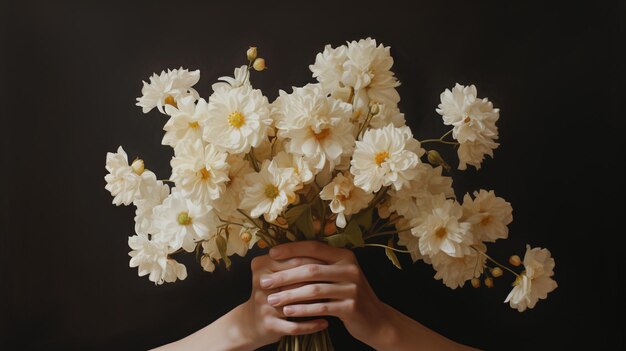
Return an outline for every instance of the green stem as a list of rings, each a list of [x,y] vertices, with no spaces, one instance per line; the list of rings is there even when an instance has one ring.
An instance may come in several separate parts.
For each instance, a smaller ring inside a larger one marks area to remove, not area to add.
[[[388,231],[378,232],[372,234],[364,237],[362,238],[365,240],[376,237],[387,235],[399,234],[401,232],[408,231],[412,229],[413,228],[404,228],[406,229]]]
[[[498,266],[508,271],[517,277],[519,277],[519,274],[495,260],[485,253],[477,249],[473,246],[469,246],[473,249],[480,254],[481,254],[489,260]]]
[[[257,159],[256,158],[254,152],[254,148],[250,148],[249,154],[250,160],[251,163],[256,172],[259,172],[260,170]]]
[[[379,247],[392,250],[397,252],[406,253],[411,253],[411,251],[398,249],[386,245],[378,244],[366,244],[363,246],[378,247]]]

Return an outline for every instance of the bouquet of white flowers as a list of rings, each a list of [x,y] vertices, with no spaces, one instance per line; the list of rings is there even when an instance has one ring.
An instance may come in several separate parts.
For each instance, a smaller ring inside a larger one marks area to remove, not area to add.
[[[421,260],[434,268],[435,277],[454,290],[469,280],[474,287],[491,286],[506,270],[514,276],[513,289],[504,301],[520,311],[530,308],[558,286],[552,278],[555,263],[547,249],[527,247],[523,262],[518,255],[511,256],[508,267],[488,256],[486,244],[509,237],[507,225],[512,222],[512,206],[493,192],[481,189],[457,201],[450,177],[443,175],[452,168],[431,145],[449,145],[457,149],[460,171],[469,165],[479,169],[486,155],[492,156],[497,147],[499,110],[486,98],[478,98],[476,86],[458,85],[443,92],[437,112],[451,129],[440,138],[416,141],[397,105],[400,100],[396,87],[400,84],[390,69],[394,63],[388,48],[369,38],[333,48],[328,44],[309,67],[318,82],[281,92],[271,104],[261,91],[251,86],[250,73],[267,69],[254,47],[247,51],[248,64],[235,69],[234,77],[222,77],[212,87],[213,93],[206,101],[193,89],[201,73],[180,68],[154,75],[144,85],[137,104],[146,114],[154,108],[168,117],[162,143],[173,147],[172,173],[168,180],[160,180],[137,158],[129,164],[126,152],[121,147],[106,156],[106,188],[114,196],[113,204],[136,205],[135,235],[128,239],[132,267],[138,267],[139,276],[148,275],[155,285],[187,278],[186,268],[173,257],[181,252],[195,252],[203,269],[212,273],[220,263],[229,268],[232,254],[243,256],[255,245],[262,247],[298,240],[319,240],[338,247],[380,246],[395,266],[401,268],[395,252],[409,253],[414,261]],[[297,344],[305,350],[330,349],[327,333],[283,339],[280,347],[287,350]]]

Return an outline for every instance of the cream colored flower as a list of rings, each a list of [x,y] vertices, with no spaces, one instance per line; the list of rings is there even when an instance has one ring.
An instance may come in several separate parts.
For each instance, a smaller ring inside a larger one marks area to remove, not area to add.
[[[347,58],[347,47],[344,45],[332,49],[331,45],[326,45],[323,52],[317,54],[314,64],[309,66],[314,76],[322,86],[323,90],[327,93],[332,92],[342,87],[341,79],[344,71],[343,65]]]
[[[436,272],[434,278],[438,280],[442,280],[445,285],[452,289],[463,286],[465,282],[475,277],[480,277],[485,267],[486,257],[473,249],[461,257],[456,257],[450,256],[444,252],[440,251],[431,257],[432,265]],[[475,247],[482,252],[486,252],[486,247],[481,243]]]
[[[249,79],[249,71],[247,65],[243,65],[234,69],[234,77],[223,76],[217,79],[221,81],[212,85],[213,91],[222,90],[230,90],[234,88],[238,88],[244,86],[251,87]]]
[[[341,228],[345,227],[347,223],[346,217],[356,213],[368,207],[369,203],[374,197],[373,193],[368,193],[354,185],[352,175],[348,173],[339,173],[332,181],[324,187],[320,193],[321,200],[330,200],[330,208],[333,213],[337,214],[336,225]]]
[[[474,200],[469,194],[465,194],[463,202],[464,218],[473,225],[472,231],[478,240],[488,242],[494,242],[498,239],[506,239],[508,236],[508,226],[512,221],[512,206],[502,198],[496,196],[494,191],[487,191],[482,189],[474,192]]]
[[[174,251],[167,246],[167,243],[157,242],[150,240],[144,235],[136,235],[128,238],[128,245],[132,250],[129,254],[131,258],[129,265],[131,267],[138,267],[138,275],[141,276],[149,275],[149,280],[159,285],[165,282],[174,282],[178,279],[183,280],[187,277],[186,267],[174,260],[169,258],[168,254]]]
[[[155,181],[145,182],[142,183],[140,192],[142,196],[134,201],[136,208],[134,220],[135,220],[135,233],[144,235],[152,234],[151,230],[153,218],[153,208],[161,204],[167,198],[170,193],[169,186],[161,181]]]
[[[202,140],[203,131],[201,126],[208,116],[207,107],[207,102],[202,98],[197,101],[197,106],[193,97],[185,97],[178,102],[177,107],[169,105],[165,106],[166,113],[171,116],[163,128],[166,132],[162,140],[162,144],[174,147],[180,142],[185,141],[193,143],[197,140]]]
[[[493,157],[493,150],[497,148],[499,144],[490,140],[485,140],[481,141],[470,141],[460,144],[457,153],[460,161],[458,169],[465,170],[468,164],[474,166],[477,170],[481,168],[481,164],[486,155]]]
[[[303,156],[295,154],[290,154],[284,151],[280,151],[273,158],[279,168],[293,169],[294,181],[298,183],[298,189],[302,188],[304,185],[313,181],[315,173],[315,169],[311,167],[307,158]]]
[[[143,113],[147,113],[155,107],[162,113],[165,113],[164,108],[165,105],[171,105],[176,106],[179,101],[186,96],[190,96],[196,99],[200,96],[192,87],[199,81],[200,75],[199,70],[189,72],[189,70],[181,68],[172,70],[162,71],[160,75],[154,74],[150,78],[150,83],[143,81],[142,96],[137,99],[137,106],[142,107]]]
[[[114,198],[112,202],[115,206],[124,205],[129,205],[135,201],[143,197],[141,192],[143,183],[143,189],[156,182],[156,177],[153,172],[144,169],[143,161],[139,159],[136,160],[129,166],[127,155],[120,145],[116,153],[107,152],[105,169],[109,172],[105,177],[106,184],[105,189],[109,191]]]
[[[229,226],[228,234],[224,231],[223,231],[207,240],[202,243],[203,253],[201,261],[201,265],[206,272],[213,272],[215,268],[215,262],[223,259],[217,244],[218,237],[219,237],[226,242],[226,256],[230,256],[236,254],[242,257],[246,255],[248,248],[247,244],[243,240],[234,226]]]
[[[529,308],[534,308],[539,299],[546,299],[548,294],[558,287],[557,283],[551,278],[554,274],[553,270],[555,265],[554,259],[552,257],[548,249],[532,248],[528,244],[524,260],[525,271],[518,276],[514,284],[514,287],[507,297],[504,302],[509,303],[511,307],[517,309],[520,313]]]
[[[229,168],[228,175],[229,180],[225,184],[224,190],[217,199],[212,200],[212,204],[215,210],[219,213],[221,218],[228,218],[241,216],[236,211],[240,204],[243,193],[243,189],[246,185],[245,179],[246,175],[253,173],[254,171],[249,161],[245,160],[242,156],[236,155],[229,155],[226,161],[230,166]]]
[[[395,127],[398,128],[405,126],[406,123],[404,115],[398,108],[397,106],[390,106],[382,104],[379,104],[379,112],[373,116],[369,124],[369,128],[379,129],[391,124]]]

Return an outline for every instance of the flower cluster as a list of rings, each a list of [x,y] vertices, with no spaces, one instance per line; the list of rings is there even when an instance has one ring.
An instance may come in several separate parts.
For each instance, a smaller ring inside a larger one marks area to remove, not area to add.
[[[401,266],[394,252],[408,252],[414,261],[420,260],[433,266],[436,278],[452,289],[471,281],[471,286],[492,286],[505,270],[515,275],[513,289],[505,301],[520,311],[530,308],[558,286],[552,278],[554,263],[548,250],[528,247],[523,263],[524,271],[515,271],[523,262],[518,256],[512,256],[507,267],[487,255],[487,245],[508,237],[512,214],[512,205],[491,190],[481,189],[458,199],[453,188],[449,165],[433,147],[450,144],[457,149],[459,171],[471,166],[479,169],[486,155],[492,156],[497,147],[499,110],[486,98],[479,98],[475,86],[458,85],[443,92],[437,112],[451,129],[440,138],[421,140],[415,138],[399,108],[398,80],[391,70],[393,63],[389,48],[369,38],[334,47],[327,45],[309,68],[318,82],[280,92],[273,102],[251,84],[250,73],[265,70],[265,60],[258,57],[256,47],[247,51],[248,64],[235,69],[233,77],[221,77],[212,87],[212,95],[202,99],[193,87],[199,81],[200,72],[183,69],[165,71],[145,82],[137,104],[146,114],[156,107],[167,119],[162,144],[173,147],[172,172],[167,180],[160,180],[137,159],[130,163],[122,147],[106,156],[106,188],[113,196],[113,204],[136,205],[135,235],[129,238],[131,266],[157,284],[187,278],[186,267],[175,260],[174,254],[195,251],[204,270],[213,272],[219,264],[230,265],[232,255],[244,256],[254,245],[263,247],[296,240],[321,240],[338,247],[382,247],[395,265]]]

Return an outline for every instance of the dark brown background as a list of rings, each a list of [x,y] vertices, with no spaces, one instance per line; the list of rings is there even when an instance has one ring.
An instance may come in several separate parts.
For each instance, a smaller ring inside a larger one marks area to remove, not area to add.
[[[433,279],[432,267],[403,258],[404,271],[395,270],[378,249],[357,250],[361,264],[380,298],[430,327],[458,341],[488,349],[562,349],[573,347],[624,348],[623,291],[616,283],[624,277],[623,237],[624,97],[624,1],[594,2],[594,6],[520,1],[421,1],[412,5],[392,1],[368,2],[300,2],[172,1],[3,1],[0,6],[1,43],[2,175],[0,258],[0,349],[39,350],[141,350],[178,339],[200,328],[246,299],[249,292],[249,257],[235,260],[230,272],[203,273],[190,256],[186,261],[190,276],[184,281],[157,287],[128,267],[127,237],[133,234],[133,208],[115,207],[104,188],[105,154],[123,144],[130,157],[141,156],[162,179],[168,177],[170,149],[160,145],[164,118],[155,112],[145,117],[134,104],[143,80],[161,69],[183,67],[202,70],[198,89],[206,98],[214,81],[244,61],[244,50],[255,44],[271,69],[252,79],[272,100],[280,89],[313,81],[308,66],[327,42],[336,45],[370,36],[392,47],[402,100],[400,105],[417,138],[439,136],[445,129],[435,110],[440,92],[457,82],[477,85],[480,96],[488,97],[501,109],[500,132],[502,145],[480,171],[453,172],[457,193],[485,187],[508,199],[515,207],[510,239],[491,247],[491,254],[503,260],[511,253],[523,254],[525,243],[549,248],[556,259],[559,288],[533,310],[520,314],[502,303],[510,288],[507,280],[499,280],[495,289],[449,289]],[[366,350],[333,321],[332,332],[338,350]]]

